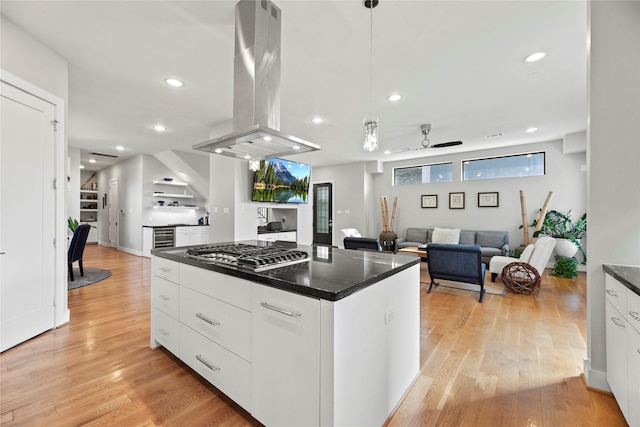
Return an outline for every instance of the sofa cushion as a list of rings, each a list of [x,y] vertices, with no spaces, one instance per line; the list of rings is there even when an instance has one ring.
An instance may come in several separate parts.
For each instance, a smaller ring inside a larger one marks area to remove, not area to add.
[[[475,239],[476,241],[476,232],[474,231],[462,230],[461,229],[460,234],[459,244],[468,245],[474,245],[476,244]]]
[[[508,243],[508,233],[497,231],[476,231],[476,244],[482,247],[486,247],[501,248]]]
[[[432,239],[432,243],[449,244],[458,244],[460,239],[460,229],[453,229],[439,228],[435,227],[433,232]]]
[[[497,248],[489,247],[481,247],[481,253],[483,260],[483,262],[488,262],[492,256],[501,256],[502,254],[502,250]]]
[[[427,243],[427,228],[407,228],[406,241],[408,242],[412,242]]]

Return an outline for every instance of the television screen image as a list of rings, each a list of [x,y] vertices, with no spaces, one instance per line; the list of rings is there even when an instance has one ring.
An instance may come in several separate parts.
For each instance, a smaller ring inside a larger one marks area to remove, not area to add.
[[[309,190],[311,167],[309,165],[287,160],[275,158],[265,159],[260,161],[260,168],[255,172],[252,193],[252,200],[262,202],[289,203],[307,203]]]

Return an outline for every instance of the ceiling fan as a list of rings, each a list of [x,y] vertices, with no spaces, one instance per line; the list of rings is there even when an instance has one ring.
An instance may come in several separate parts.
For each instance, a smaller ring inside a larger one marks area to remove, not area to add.
[[[419,127],[424,138],[421,142],[421,147],[400,149],[396,153],[400,152],[416,150],[420,150],[432,148],[441,148],[455,146],[463,144],[463,141],[451,141],[433,144],[432,145],[428,137],[431,130],[431,124],[423,124]]]

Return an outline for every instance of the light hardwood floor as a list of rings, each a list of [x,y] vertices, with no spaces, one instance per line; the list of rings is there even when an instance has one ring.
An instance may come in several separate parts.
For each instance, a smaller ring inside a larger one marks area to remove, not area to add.
[[[514,295],[486,295],[482,304],[477,302],[477,293],[438,288],[430,294],[421,293],[421,373],[387,424],[391,426],[599,426],[626,426],[621,413],[612,395],[588,390],[581,379],[582,362],[586,354],[585,275],[574,280],[554,278],[544,274],[542,290],[536,296]],[[113,275],[105,281],[68,292],[71,322],[0,354],[0,424],[4,426],[71,426],[75,425],[146,426],[235,426],[260,425],[257,421],[165,350],[149,348],[149,316],[150,260],[92,244],[85,250],[85,266],[110,269]],[[423,280],[429,278],[424,267]]]

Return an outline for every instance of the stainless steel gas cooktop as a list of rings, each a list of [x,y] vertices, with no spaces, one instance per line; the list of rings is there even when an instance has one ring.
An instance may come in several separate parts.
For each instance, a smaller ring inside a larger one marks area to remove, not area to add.
[[[223,265],[239,267],[255,271],[261,271],[310,261],[307,252],[294,249],[290,249],[274,246],[259,246],[247,244],[234,244],[225,243],[203,246],[186,250],[186,257],[193,258],[205,262],[219,265]]]

